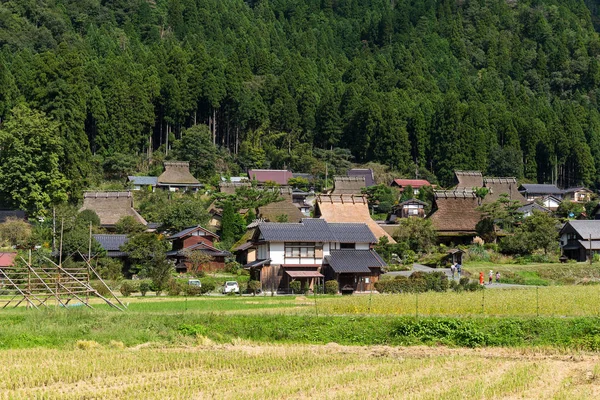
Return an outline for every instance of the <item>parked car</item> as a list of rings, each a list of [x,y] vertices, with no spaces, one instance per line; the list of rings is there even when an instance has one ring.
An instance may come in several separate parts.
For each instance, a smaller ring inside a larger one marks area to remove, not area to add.
[[[202,286],[200,280],[196,279],[189,279],[188,281],[188,285],[191,286],[195,286],[200,287]]]
[[[235,293],[239,293],[240,291],[239,286],[237,281],[226,281],[223,288],[223,294],[231,293],[231,292]]]

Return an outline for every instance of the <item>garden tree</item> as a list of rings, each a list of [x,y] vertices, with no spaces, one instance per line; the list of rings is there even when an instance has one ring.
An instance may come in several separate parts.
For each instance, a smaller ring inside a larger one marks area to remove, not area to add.
[[[490,221],[493,225],[506,232],[512,232],[515,227],[521,220],[523,214],[517,210],[521,205],[517,200],[510,200],[507,194],[500,194],[499,199],[493,202],[481,205],[477,208],[482,214],[482,220],[486,220],[489,221],[483,225],[489,225]]]
[[[199,225],[204,225],[208,222],[210,217],[206,209],[206,202],[197,196],[190,194],[186,194],[181,197],[176,198],[167,203],[165,207],[159,215],[159,220],[163,229],[170,230],[179,231],[187,227]]]
[[[50,206],[67,200],[67,188],[69,183],[61,172],[59,162],[63,150],[59,137],[59,124],[46,117],[42,112],[33,110],[25,105],[19,105],[12,110],[10,118],[6,121],[0,130],[0,202],[7,207],[27,210],[33,215],[43,215]]]
[[[225,248],[229,248],[241,238],[246,231],[247,222],[234,208],[232,201],[224,201],[221,224],[221,241]]]
[[[397,229],[393,236],[397,243],[402,243],[409,249],[417,253],[422,253],[427,252],[435,245],[436,239],[436,233],[430,220],[422,218],[402,218]]]
[[[123,277],[123,263],[119,259],[111,257],[101,257],[95,260],[95,269],[98,274],[104,279],[115,281],[120,281]]]
[[[210,271],[210,263],[213,259],[213,257],[203,251],[197,250],[184,249],[184,255],[187,263],[189,264],[187,272],[196,275],[196,274],[205,273]]]
[[[574,219],[578,218],[582,213],[586,212],[586,208],[584,204],[576,203],[569,201],[562,201],[556,211],[556,216],[563,218]]]
[[[504,147],[496,146],[490,151],[488,165],[486,170],[488,176],[507,177],[512,177],[523,178],[523,155],[521,151],[513,147],[507,146]]]
[[[0,224],[0,239],[5,243],[13,247],[24,247],[29,245],[32,237],[32,228],[30,224],[24,220],[11,217],[4,222]]]
[[[81,227],[89,227],[90,225],[93,227],[100,227],[101,222],[99,217],[95,211],[88,209],[86,209],[79,212],[76,217],[75,222],[76,226]]]
[[[105,157],[102,163],[102,167],[104,174],[107,179],[117,179],[122,180],[136,171],[138,160],[136,156],[119,153],[116,153]]]
[[[399,202],[403,202],[411,199],[414,198],[414,191],[411,185],[408,185],[403,188],[399,201]]]
[[[428,186],[422,186],[419,188],[419,192],[417,196],[417,199],[422,201],[426,203],[425,209],[425,213],[428,214],[431,210],[433,204],[434,198],[434,192],[432,186],[426,185]]]
[[[173,263],[167,259],[165,252],[154,254],[151,263],[145,265],[145,267],[142,271],[142,275],[151,279],[153,289],[158,296],[163,291],[164,291],[171,279],[171,275],[174,269]]]
[[[297,188],[303,190],[309,190],[309,186],[310,184],[308,180],[308,179],[302,177],[298,177],[296,178],[290,178],[288,181],[288,185],[294,188]]]
[[[501,240],[500,245],[501,251],[511,254],[517,254],[524,255],[531,254],[536,251],[543,250],[545,254],[557,250],[558,246],[558,240],[557,220],[549,214],[534,210],[533,215],[525,219],[520,227],[514,230],[514,234],[506,237]]]
[[[183,131],[181,139],[176,141],[173,145],[172,151],[170,154],[171,159],[190,162],[190,172],[199,179],[206,180],[215,174],[216,159],[218,155],[217,148],[212,141],[211,133],[208,126],[202,124],[193,126]]]
[[[169,243],[163,240],[156,234],[148,232],[133,234],[128,237],[128,241],[122,246],[120,250],[127,253],[134,265],[130,272],[137,273],[145,277],[152,278],[152,271],[155,267],[159,269],[158,276],[162,275],[162,270],[166,267],[162,263],[166,252],[169,248]]]
[[[386,213],[391,211],[392,205],[397,202],[398,195],[397,190],[387,185],[383,184],[375,185],[362,189],[362,193],[367,195],[368,202],[370,208],[377,207],[379,213]]]
[[[81,260],[84,256],[86,259],[90,251],[92,256],[103,256],[105,251],[97,240],[92,235],[90,243],[90,235],[89,226],[78,225],[63,233],[62,250],[62,259],[65,260],[71,256],[74,260]],[[59,238],[57,238],[57,251],[60,247]]]
[[[232,206],[234,210],[239,210],[244,208],[251,209],[256,211],[258,208],[271,203],[283,200],[279,194],[279,190],[265,190],[252,187],[240,187],[236,189],[235,194],[215,193],[214,197],[218,207],[224,208],[225,202],[231,202]]]
[[[139,222],[135,217],[131,216],[124,216],[119,219],[115,225],[116,233],[121,234],[133,234],[140,233],[146,231],[146,226]]]

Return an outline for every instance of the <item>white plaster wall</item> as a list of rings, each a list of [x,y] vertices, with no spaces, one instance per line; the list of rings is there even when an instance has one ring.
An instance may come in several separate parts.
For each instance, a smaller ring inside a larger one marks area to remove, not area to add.
[[[268,258],[272,259],[271,260],[271,264],[284,264],[285,258],[284,256],[285,254],[284,242],[270,242],[270,253]]]
[[[367,243],[356,243],[355,245],[355,249],[358,250],[368,250],[370,249],[370,245]]]

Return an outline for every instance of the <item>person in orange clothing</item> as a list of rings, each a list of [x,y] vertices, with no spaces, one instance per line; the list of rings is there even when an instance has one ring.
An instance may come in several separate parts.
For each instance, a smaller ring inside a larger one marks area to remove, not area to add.
[[[484,273],[482,272],[480,272],[479,277],[479,281],[480,285],[484,285]]]

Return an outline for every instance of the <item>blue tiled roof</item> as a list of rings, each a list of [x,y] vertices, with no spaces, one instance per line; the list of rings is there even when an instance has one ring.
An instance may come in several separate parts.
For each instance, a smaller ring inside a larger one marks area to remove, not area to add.
[[[376,238],[366,224],[360,223],[328,223],[323,219],[311,218],[307,218],[298,223],[259,223],[258,227],[265,241],[285,241],[308,242],[329,242],[352,243],[377,243]]]
[[[121,234],[94,234],[93,236],[96,241],[98,241],[102,248],[108,252],[119,252],[121,246],[125,244],[128,240],[127,235]]]
[[[129,181],[133,183],[134,185],[145,186],[156,186],[158,182],[158,177],[146,176],[128,176]]]
[[[373,250],[361,250],[346,249],[342,250],[332,250],[329,256],[324,257],[326,261],[336,273],[369,273],[371,272],[370,268],[380,268],[387,265],[379,255]]]

